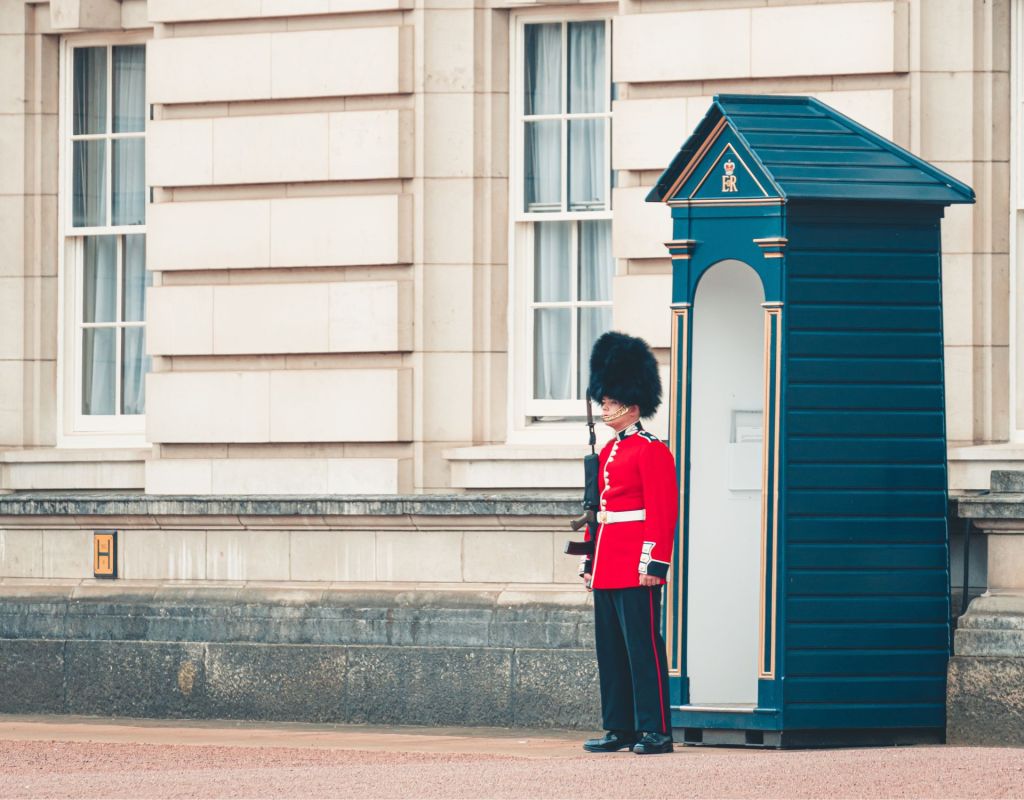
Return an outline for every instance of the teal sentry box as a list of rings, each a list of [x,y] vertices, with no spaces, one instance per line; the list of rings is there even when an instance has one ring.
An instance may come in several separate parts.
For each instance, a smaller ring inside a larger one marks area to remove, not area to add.
[[[680,525],[665,617],[676,738],[689,742],[782,746],[940,741],[944,738],[946,669],[950,643],[940,224],[946,205],[975,202],[972,189],[813,98],[720,95],[646,199],[671,208],[672,313],[671,443],[680,473]]]

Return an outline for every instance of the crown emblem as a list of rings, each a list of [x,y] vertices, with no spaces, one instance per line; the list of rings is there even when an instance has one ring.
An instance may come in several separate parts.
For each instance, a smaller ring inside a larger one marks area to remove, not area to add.
[[[725,162],[723,166],[726,174],[728,175],[732,175],[734,171],[735,167],[735,163],[730,159]]]

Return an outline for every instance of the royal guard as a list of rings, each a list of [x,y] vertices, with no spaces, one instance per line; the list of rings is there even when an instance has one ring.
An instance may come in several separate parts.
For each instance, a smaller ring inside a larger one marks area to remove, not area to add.
[[[672,752],[666,649],[660,630],[662,591],[671,564],[679,494],[674,459],[666,444],[642,427],[641,419],[652,417],[661,402],[661,384],[655,358],[644,340],[611,331],[597,339],[590,358],[589,396],[601,404],[602,419],[616,434],[600,451],[598,476],[599,506],[593,555],[582,558],[581,575],[594,596],[596,645],[605,737],[585,741],[583,749],[593,752],[613,752],[629,748],[640,755]]]

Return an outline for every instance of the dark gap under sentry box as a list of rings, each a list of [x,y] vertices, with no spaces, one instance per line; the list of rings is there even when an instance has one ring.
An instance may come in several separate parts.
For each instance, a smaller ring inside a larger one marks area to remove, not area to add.
[[[117,530],[103,530],[94,532],[93,545],[93,570],[95,578],[106,579],[117,579]]]

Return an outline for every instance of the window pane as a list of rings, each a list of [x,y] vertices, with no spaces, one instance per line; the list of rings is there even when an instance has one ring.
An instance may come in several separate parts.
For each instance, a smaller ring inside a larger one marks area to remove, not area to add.
[[[589,382],[589,357],[595,341],[602,334],[610,329],[612,324],[612,310],[610,306],[593,308],[580,308],[580,327],[578,335],[578,351],[577,356],[579,384],[577,388],[578,396],[584,396]]]
[[[526,115],[561,113],[561,23],[525,25],[525,100],[524,107]]]
[[[132,322],[140,322],[145,320],[145,289],[152,285],[151,273],[146,270],[145,253],[145,236],[140,234],[124,236],[122,304],[122,320]]]
[[[136,415],[145,413],[145,375],[150,370],[151,358],[145,355],[145,329],[140,327],[123,328],[122,352],[123,356],[121,414]]]
[[[534,300],[540,302],[572,301],[571,276],[571,256],[570,252],[571,236],[571,223],[563,222],[537,223],[534,227]]]
[[[103,46],[89,48],[75,48],[73,52],[73,131],[74,135],[106,133],[107,99],[107,49]]]
[[[587,113],[604,112],[607,108],[607,94],[605,80],[605,23],[601,21],[569,23],[568,32],[569,66],[569,79],[568,92],[570,113]]]
[[[113,132],[142,132],[145,127],[145,45],[113,47]]]
[[[82,413],[86,415],[114,415],[115,403],[115,338],[116,329],[112,328],[83,329],[82,384]]]
[[[574,313],[572,309],[536,309],[534,321],[534,399],[571,399],[572,382],[571,327]]]
[[[569,210],[599,210],[605,208],[606,181],[605,154],[605,146],[604,141],[606,120],[599,119],[569,121]]]
[[[527,211],[559,211],[561,206],[561,122],[556,120],[526,123],[525,134],[525,205]]]
[[[106,224],[106,141],[77,141],[73,143],[73,225],[77,227],[102,226]]]
[[[610,301],[614,268],[611,243],[611,223],[608,219],[598,221],[584,221],[579,224],[578,280],[580,299],[586,301]]]
[[[87,323],[116,321],[116,294],[117,284],[116,249],[116,236],[99,236],[84,238],[83,291],[83,311],[82,320]]]
[[[145,223],[145,181],[144,140],[140,138],[134,138],[113,141],[113,184],[112,211],[113,225],[136,225]]]

